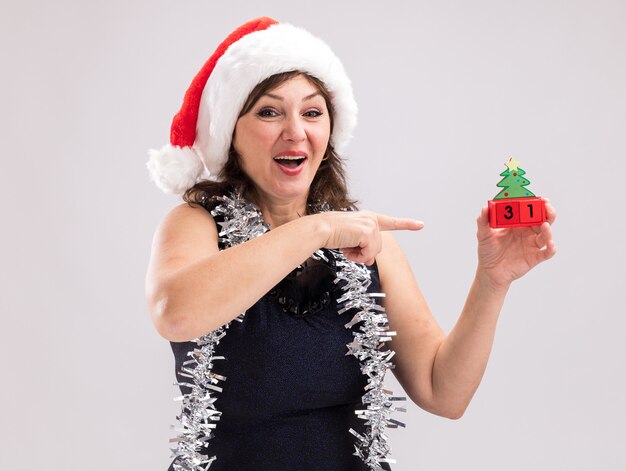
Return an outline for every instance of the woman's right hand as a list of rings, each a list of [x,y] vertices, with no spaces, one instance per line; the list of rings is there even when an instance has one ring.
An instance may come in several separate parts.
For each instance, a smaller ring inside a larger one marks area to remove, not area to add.
[[[325,240],[323,248],[334,249],[340,249],[348,259],[358,263],[373,265],[376,255],[382,250],[381,231],[404,230],[410,230],[415,231],[424,228],[423,222],[412,219],[393,217],[368,211],[330,211],[313,215],[323,223],[325,234]]]

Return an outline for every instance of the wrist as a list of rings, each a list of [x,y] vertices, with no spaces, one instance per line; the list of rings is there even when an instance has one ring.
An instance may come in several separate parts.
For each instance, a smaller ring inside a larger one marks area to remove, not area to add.
[[[492,270],[479,265],[476,271],[475,278],[478,283],[483,286],[491,292],[495,294],[499,294],[506,295],[512,282],[504,279],[501,275],[499,275]]]
[[[308,216],[304,216],[308,224],[307,230],[313,237],[316,242],[316,249],[327,247],[331,233],[331,229],[323,213],[319,213]]]

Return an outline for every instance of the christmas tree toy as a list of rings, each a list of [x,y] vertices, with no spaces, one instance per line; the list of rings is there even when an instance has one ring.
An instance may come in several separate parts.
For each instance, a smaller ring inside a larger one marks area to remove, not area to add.
[[[517,227],[541,225],[546,219],[545,201],[541,198],[536,196],[525,187],[531,183],[524,176],[526,172],[520,167],[520,163],[511,157],[506,164],[507,169],[501,173],[502,179],[496,186],[503,188],[494,198],[488,202],[490,226],[494,228]]]

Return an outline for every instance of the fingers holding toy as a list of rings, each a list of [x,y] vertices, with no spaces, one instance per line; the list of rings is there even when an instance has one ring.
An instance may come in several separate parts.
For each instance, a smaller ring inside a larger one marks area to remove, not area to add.
[[[550,223],[546,222],[540,226],[540,230],[536,237],[536,245],[539,250],[537,263],[540,263],[553,257],[556,253],[556,246],[554,242],[553,237],[552,231]]]
[[[553,224],[556,218],[556,212],[549,199],[544,197],[543,199],[545,203],[546,215],[546,219],[549,224]]]

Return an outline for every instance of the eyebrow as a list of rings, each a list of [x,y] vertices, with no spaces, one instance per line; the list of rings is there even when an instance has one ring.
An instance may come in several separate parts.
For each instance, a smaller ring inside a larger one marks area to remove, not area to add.
[[[284,98],[278,95],[277,95],[270,93],[265,93],[264,96],[268,96],[269,97],[280,101],[284,101]],[[302,101],[306,101],[311,99],[319,95],[321,95],[321,92],[317,91],[305,97]]]

